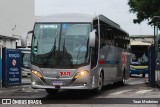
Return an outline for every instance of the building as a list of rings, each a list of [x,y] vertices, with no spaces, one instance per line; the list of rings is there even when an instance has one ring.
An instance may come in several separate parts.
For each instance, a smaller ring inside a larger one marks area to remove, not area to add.
[[[1,39],[0,40],[4,42],[0,43],[1,46],[9,48],[15,48],[16,43],[17,41],[19,46],[22,44],[17,40],[12,38],[20,38],[21,35],[23,35],[23,33],[29,31],[33,29],[33,25],[35,20],[34,13],[34,0],[0,0],[0,38],[8,38],[9,40],[10,36],[12,40],[11,43],[10,43],[6,41],[6,42]],[[30,45],[30,38],[28,41],[28,45]],[[9,47],[11,46],[8,44],[12,44],[13,47]],[[14,41],[16,40],[16,42]]]
[[[11,49],[15,49],[16,47],[16,42],[19,38],[14,37],[4,36],[0,35],[0,47],[6,47]]]
[[[23,35],[24,32],[27,32],[33,29],[33,25],[35,21],[34,12],[34,0],[0,0],[0,88],[2,85],[2,58],[2,48],[4,47],[12,49],[16,49],[16,45],[21,46],[21,43],[19,39],[20,39],[21,35]],[[31,35],[29,39],[28,37],[28,46],[31,45]]]
[[[154,36],[152,35],[130,35],[130,41],[140,41],[148,43],[154,44]]]

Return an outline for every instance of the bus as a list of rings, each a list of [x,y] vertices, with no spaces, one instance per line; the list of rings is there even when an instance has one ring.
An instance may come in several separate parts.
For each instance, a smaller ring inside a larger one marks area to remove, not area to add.
[[[24,77],[29,77],[31,75],[30,66],[30,59],[31,51],[30,53],[31,49],[32,48],[18,48],[21,52],[21,70],[22,74],[21,72],[23,78]]]
[[[22,37],[22,45],[26,46],[26,39],[28,34],[32,33],[31,54],[31,84],[32,88],[41,89],[45,89],[50,94],[57,93],[61,89],[89,89],[87,90],[93,89],[100,93],[104,85],[111,84],[117,82],[123,84],[125,83],[125,79],[129,78],[130,64],[130,52],[129,54],[130,41],[129,36],[119,25],[107,18],[103,15],[92,16],[92,15],[73,13],[67,13],[65,14],[57,14],[43,17],[35,22],[34,30],[24,34]]]
[[[145,77],[145,73],[146,74],[149,72],[148,69],[149,62],[148,57],[149,48],[151,45],[152,44],[140,41],[132,41],[131,44],[131,55],[130,64],[131,62],[130,67],[130,76],[132,76],[132,74],[142,74],[142,77]]]

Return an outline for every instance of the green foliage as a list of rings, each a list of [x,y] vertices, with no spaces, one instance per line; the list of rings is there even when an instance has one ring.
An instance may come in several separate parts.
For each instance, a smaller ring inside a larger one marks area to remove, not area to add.
[[[129,0],[128,3],[128,4],[130,7],[130,11],[131,13],[135,13],[137,15],[137,19],[132,21],[135,23],[140,23],[145,20],[151,21],[150,20],[155,16],[160,16],[160,0]]]

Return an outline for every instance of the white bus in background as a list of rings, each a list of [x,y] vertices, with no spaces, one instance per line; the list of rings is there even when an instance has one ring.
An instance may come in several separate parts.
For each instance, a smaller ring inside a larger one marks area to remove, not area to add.
[[[40,19],[35,23],[33,31],[29,32],[34,34],[32,35],[31,54],[31,86],[34,88],[46,89],[49,94],[57,93],[60,89],[94,89],[99,92],[101,91],[103,86],[109,84],[117,82],[124,84],[126,79],[129,77],[130,66],[130,54],[128,50],[130,42],[129,35],[125,31],[121,29],[119,25],[102,15],[94,16],[83,14],[66,14],[56,14],[51,16],[47,16]],[[22,45],[26,45],[27,32],[26,35],[22,36]]]
[[[31,48],[19,48],[17,49],[21,50],[21,73],[22,77],[30,77],[31,76],[30,63],[30,62]]]

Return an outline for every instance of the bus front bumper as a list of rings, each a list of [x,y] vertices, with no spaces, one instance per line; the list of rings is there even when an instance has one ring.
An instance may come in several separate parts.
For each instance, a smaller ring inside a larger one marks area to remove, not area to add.
[[[130,74],[147,74],[148,73],[148,69],[131,69],[130,72]]]
[[[65,89],[63,90],[67,89],[65,90],[74,89],[79,89],[77,90],[81,89],[84,90],[89,89],[93,89],[93,88],[86,86],[49,86],[37,85],[33,85],[32,83],[32,88],[37,89],[63,89],[61,90]]]
[[[68,79],[55,79],[49,78],[51,79],[44,78],[46,79],[42,78],[41,79],[36,77],[37,76],[32,75],[31,78],[32,82],[31,83],[32,88],[39,89],[94,89],[96,87],[94,83],[94,85],[92,84],[91,83],[89,76],[90,75],[86,75],[83,79],[83,77],[78,79],[66,78]],[[57,83],[60,85],[56,85],[54,84],[55,82]],[[58,82],[62,83],[63,84],[59,84]]]

